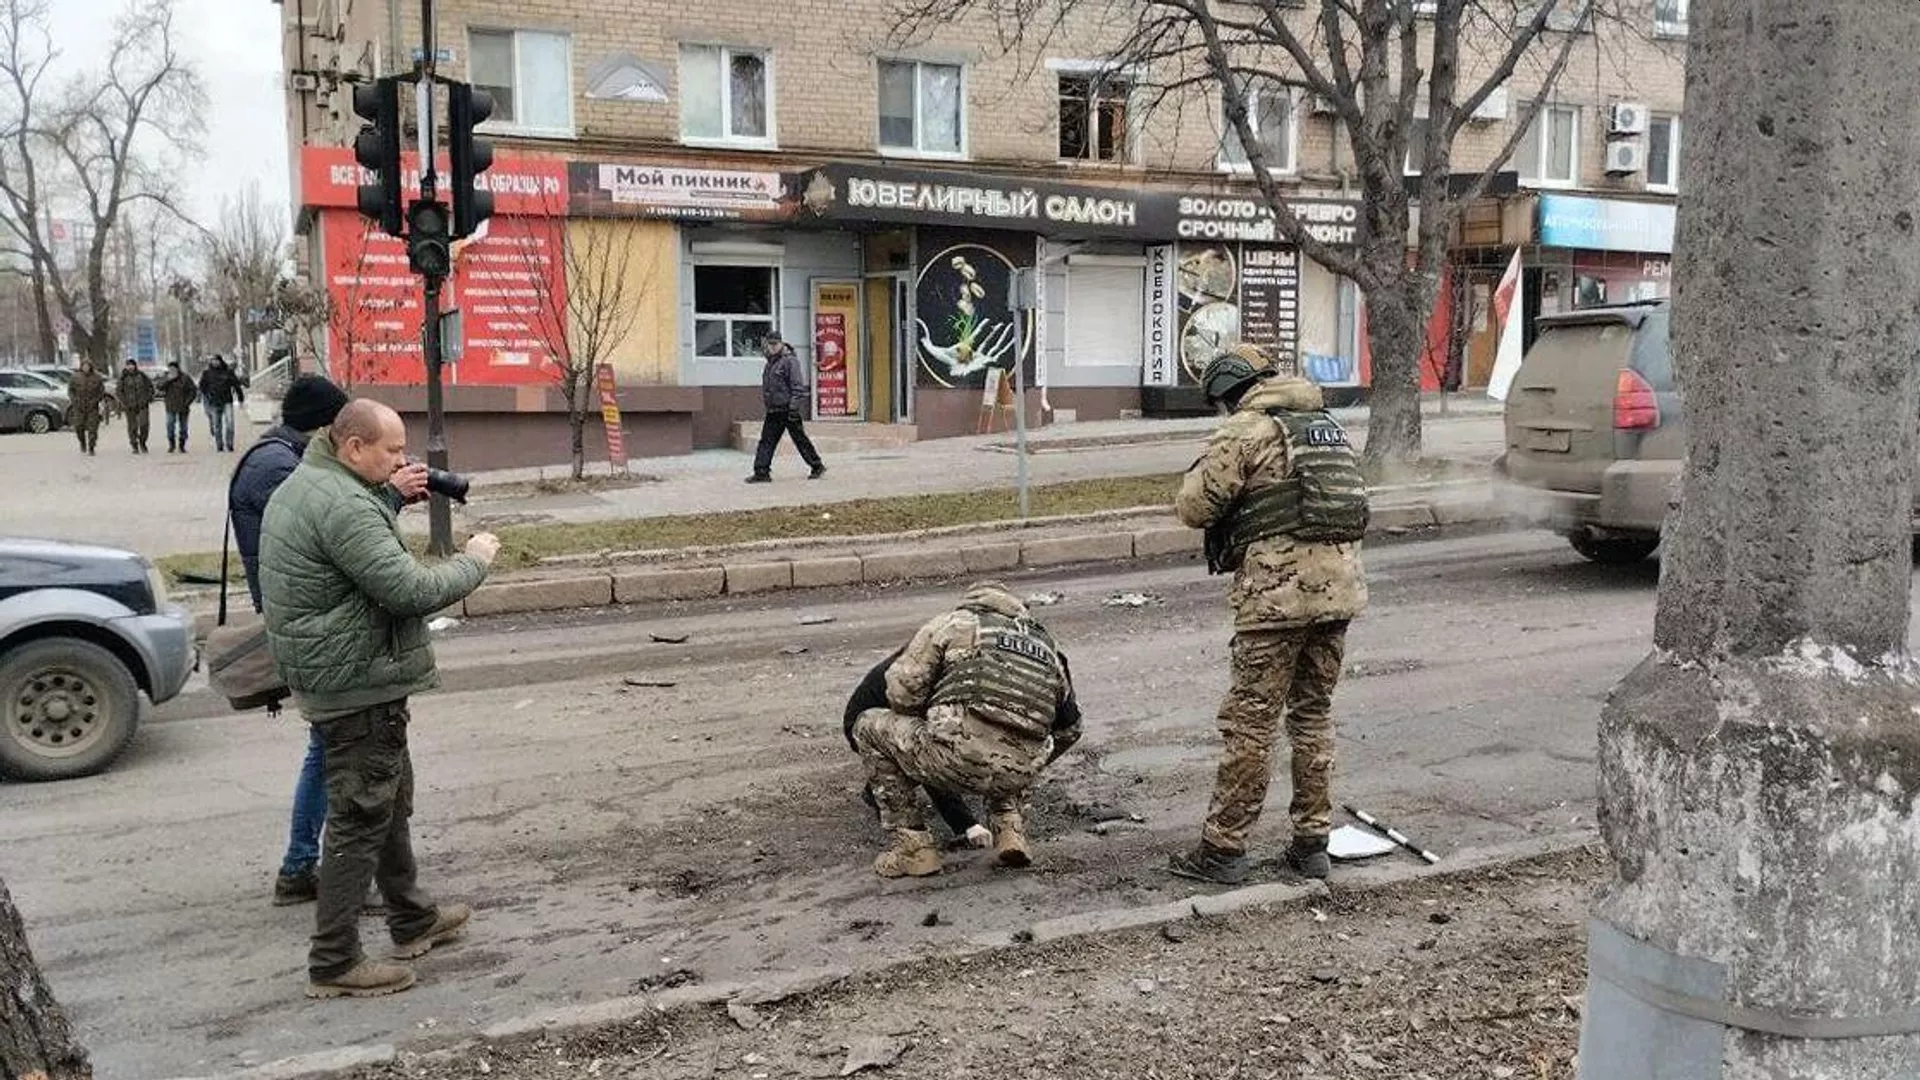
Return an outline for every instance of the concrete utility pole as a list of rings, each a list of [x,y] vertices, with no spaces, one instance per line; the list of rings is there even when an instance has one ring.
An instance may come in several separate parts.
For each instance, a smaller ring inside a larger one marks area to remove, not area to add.
[[[1908,0],[1695,0],[1691,11],[1682,207],[1675,265],[1674,351],[1687,410],[1689,454],[1677,515],[1670,521],[1652,655],[1620,685],[1603,714],[1600,737],[1601,819],[1618,875],[1597,904],[1580,1063],[1582,1080],[1890,1080],[1920,1076],[1920,678],[1907,651],[1916,437],[1916,354],[1920,349],[1920,88],[1911,60],[1920,50],[1920,5]]]

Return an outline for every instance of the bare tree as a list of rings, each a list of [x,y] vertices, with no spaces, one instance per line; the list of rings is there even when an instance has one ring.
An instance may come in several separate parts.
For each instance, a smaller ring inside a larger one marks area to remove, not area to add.
[[[204,89],[192,64],[179,54],[174,34],[172,0],[137,0],[118,20],[104,71],[79,77],[68,87],[64,100],[44,125],[36,124],[27,141],[49,147],[59,162],[61,182],[71,185],[88,231],[84,263],[73,273],[62,268],[44,243],[36,245],[55,299],[72,325],[76,348],[100,366],[111,362],[123,328],[110,285],[109,245],[128,208],[147,202],[172,210],[174,204],[165,169],[153,160],[162,151],[192,154],[203,111]]]
[[[49,1080],[90,1080],[94,1073],[88,1058],[42,975],[26,939],[20,915],[4,883],[0,881],[0,1076]]]
[[[26,274],[31,289],[41,363],[52,363],[58,355],[58,343],[50,300],[48,255],[51,251],[45,178],[40,159],[47,155],[39,133],[46,109],[44,84],[56,55],[48,30],[46,0],[0,0],[0,198],[5,202],[0,214],[0,234],[7,257]]]
[[[273,295],[273,305],[279,314],[282,327],[289,335],[294,372],[309,368],[307,361],[311,362],[310,370],[324,374],[328,371],[327,354],[328,332],[336,317],[335,305],[324,283],[312,284],[302,280],[283,279],[276,284]]]
[[[546,345],[552,369],[567,408],[573,480],[584,478],[586,422],[595,411],[595,376],[599,365],[608,362],[633,331],[642,302],[652,287],[649,269],[634,265],[634,222],[598,217],[564,219],[558,216],[528,220],[552,224],[552,233],[543,236],[530,232],[516,240],[528,272],[537,279],[542,312],[531,323]],[[557,302],[546,283],[552,273],[564,273],[564,298]]]
[[[288,224],[280,207],[264,204],[257,184],[251,184],[241,196],[224,198],[219,221],[203,235],[202,246],[205,258],[208,291],[215,310],[229,320],[255,309],[272,308],[290,244]],[[258,329],[247,319],[250,331]]]
[[[1224,131],[1237,138],[1282,239],[1328,270],[1355,282],[1367,294],[1373,405],[1365,456],[1375,462],[1413,458],[1420,451],[1419,365],[1449,241],[1467,205],[1483,197],[1518,146],[1580,45],[1602,27],[1620,28],[1641,0],[1132,0],[899,0],[891,20],[896,39],[910,42],[955,22],[990,22],[1004,48],[1036,55],[1056,38],[1104,35],[1106,58],[1157,109],[1218,101]],[[1289,198],[1249,109],[1262,86],[1303,90],[1332,111],[1350,148],[1365,209],[1361,242],[1350,250],[1317,239],[1292,211]],[[1509,87],[1526,89],[1510,133],[1496,150],[1462,176],[1454,176],[1455,141],[1477,111]]]

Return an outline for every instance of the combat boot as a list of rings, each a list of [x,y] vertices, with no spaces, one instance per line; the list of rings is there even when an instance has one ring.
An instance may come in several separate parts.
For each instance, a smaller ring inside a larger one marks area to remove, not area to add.
[[[1285,863],[1289,868],[1303,877],[1318,880],[1325,880],[1330,876],[1331,862],[1328,852],[1328,837],[1306,837],[1296,836],[1284,856]]]
[[[1021,815],[995,815],[991,820],[997,862],[1003,867],[1024,868],[1031,864],[1031,857]]]
[[[931,834],[927,831],[902,829],[895,832],[893,845],[877,857],[874,863],[875,873],[886,878],[935,876],[942,870],[942,859]]]
[[[364,958],[346,972],[329,979],[311,979],[306,993],[309,998],[323,999],[346,997],[377,997],[405,991],[415,983],[415,974],[410,965]]]
[[[1252,864],[1246,855],[1224,851],[1204,842],[1190,852],[1178,854],[1170,857],[1168,871],[1176,876],[1192,880],[1225,885],[1239,885],[1245,882],[1251,872]]]
[[[317,901],[318,894],[318,875],[313,867],[292,875],[284,873],[277,875],[274,887],[272,902],[274,906],[288,906]]]
[[[460,936],[471,916],[471,908],[465,903],[442,904],[435,909],[436,920],[422,935],[405,942],[396,941],[391,954],[396,960],[409,960],[423,956],[436,946],[453,940]]]

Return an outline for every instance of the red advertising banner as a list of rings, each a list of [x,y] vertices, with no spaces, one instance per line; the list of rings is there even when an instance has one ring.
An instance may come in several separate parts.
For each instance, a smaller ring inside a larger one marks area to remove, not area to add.
[[[595,376],[604,426],[610,467],[624,473],[627,468],[621,413],[617,398],[617,384],[612,364],[602,363],[597,366]]]
[[[497,216],[487,222],[485,234],[457,247],[454,273],[442,295],[442,306],[461,310],[464,336],[459,360],[444,370],[448,384],[525,385],[554,379],[553,358],[565,355],[566,287],[563,265],[564,218],[533,216]],[[409,272],[403,242],[381,232],[352,209],[321,210],[321,231],[329,295],[333,306],[329,363],[351,383],[423,384],[425,372],[421,348],[421,280]]]
[[[856,283],[816,282],[813,287],[813,357],[816,374],[816,416],[820,418],[844,418],[858,415],[860,405],[855,370],[860,359],[853,329],[859,316],[859,287]]]
[[[567,163],[560,159],[532,158],[501,154],[475,184],[494,194],[496,215],[562,216],[568,212]],[[305,147],[302,152],[301,196],[305,206],[315,208],[357,208],[357,186],[372,179],[371,174],[359,166],[350,147]],[[403,153],[402,191],[418,192],[419,174],[417,152]],[[438,159],[443,182],[449,171],[444,156]]]

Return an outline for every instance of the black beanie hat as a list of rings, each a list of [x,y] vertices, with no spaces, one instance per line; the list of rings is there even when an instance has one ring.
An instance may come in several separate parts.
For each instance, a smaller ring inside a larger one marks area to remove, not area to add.
[[[289,385],[282,403],[282,421],[296,431],[308,432],[329,426],[350,399],[345,392],[325,377],[315,374],[304,374],[295,378]]]

